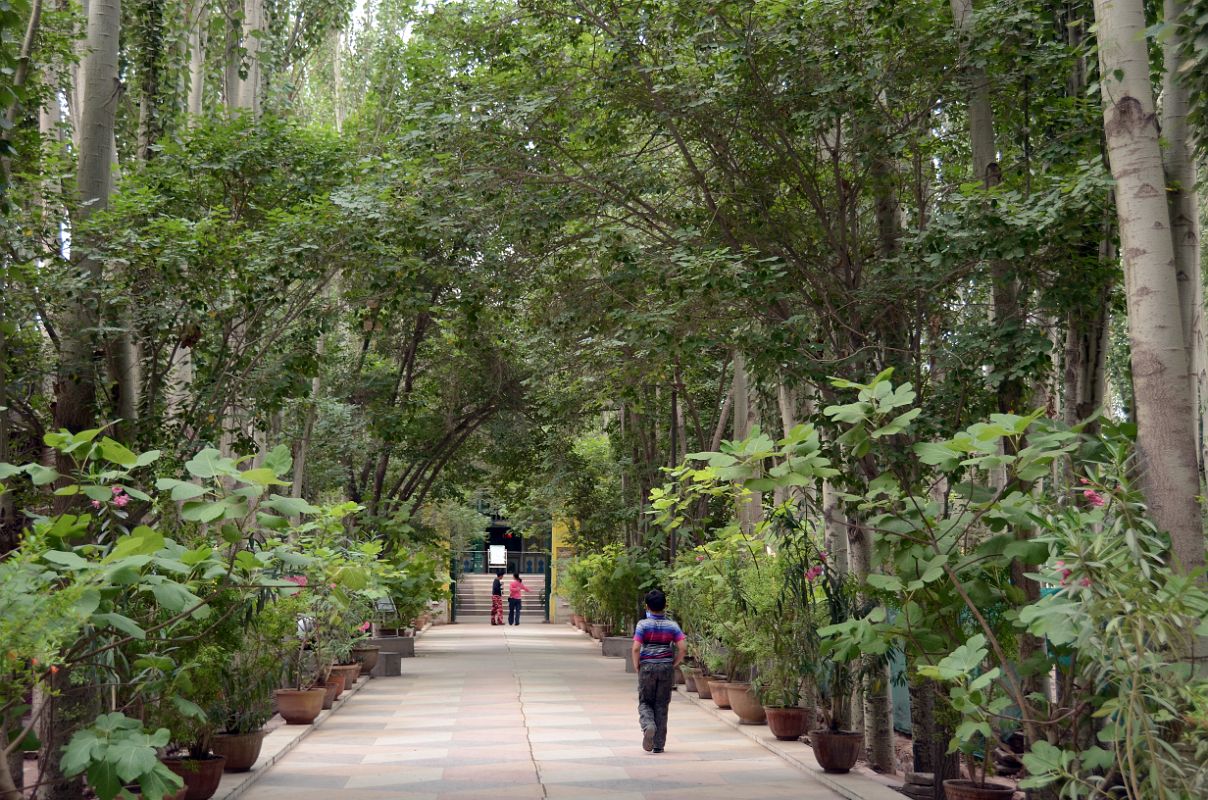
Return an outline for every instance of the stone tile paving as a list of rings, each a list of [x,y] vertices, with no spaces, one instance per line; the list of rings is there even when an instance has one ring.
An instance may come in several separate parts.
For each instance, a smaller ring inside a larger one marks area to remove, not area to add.
[[[493,800],[497,798],[575,800],[753,800],[760,799],[831,800],[840,796],[676,693],[665,754],[644,753],[637,724],[635,677],[625,673],[621,660],[600,658],[599,647],[568,626],[535,624],[516,627],[464,624],[432,628],[417,644],[417,658],[408,660],[403,678],[375,678],[242,795],[247,800],[370,800]]]

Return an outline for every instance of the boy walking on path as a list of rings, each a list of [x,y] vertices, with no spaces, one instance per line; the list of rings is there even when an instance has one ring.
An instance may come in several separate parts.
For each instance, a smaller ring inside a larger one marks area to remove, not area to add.
[[[686,650],[686,637],[678,625],[665,617],[666,598],[662,591],[655,589],[646,594],[647,618],[639,622],[635,630],[632,658],[638,673],[638,698],[639,720],[643,733],[643,747],[647,752],[662,753],[665,747],[669,704],[675,684],[675,671],[683,661]]]

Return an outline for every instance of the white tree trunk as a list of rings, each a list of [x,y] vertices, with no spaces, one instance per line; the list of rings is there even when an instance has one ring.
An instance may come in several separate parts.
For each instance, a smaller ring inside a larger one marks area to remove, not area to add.
[[[83,83],[80,95],[79,143],[77,173],[77,187],[80,203],[76,218],[83,220],[107,206],[111,185],[116,107],[121,93],[118,75],[118,51],[121,15],[120,0],[90,0],[87,27],[87,54],[80,67]],[[60,355],[55,417],[55,426],[75,430],[91,427],[95,420],[94,341],[99,323],[99,298],[97,292],[101,278],[101,263],[85,256],[80,262],[80,270],[89,284],[70,306],[63,327],[63,351]]]
[[[1144,7],[1131,0],[1095,0],[1107,148],[1116,187],[1117,208],[1123,256],[1141,473],[1150,510],[1158,526],[1169,532],[1177,568],[1187,571],[1200,567],[1204,561],[1204,538],[1200,516],[1195,414],[1187,353],[1181,321],[1182,314],[1158,129],[1150,80]]]
[[[205,62],[209,16],[209,0],[197,0],[189,16],[189,55],[189,87],[187,101],[187,110],[190,126],[195,126],[203,111],[206,66]]]
[[[971,65],[965,69],[970,91],[968,110],[971,143],[976,180],[990,183],[991,165],[997,164],[997,156],[994,123],[991,106],[989,80],[983,67]],[[951,0],[955,28],[959,37],[966,40],[973,35],[974,12],[972,0]]]
[[[263,7],[263,0],[244,0],[243,37],[243,46],[246,53],[246,78],[241,79],[239,90],[239,107],[252,114],[254,118],[258,118],[260,113],[261,93],[261,80],[260,42],[258,35],[264,30]]]
[[[343,87],[342,62],[343,32],[337,29],[333,35],[333,65],[334,113],[337,132],[342,132],[344,120]]]
[[[1166,144],[1163,153],[1184,340],[1188,353],[1199,446],[1197,452],[1202,478],[1204,467],[1204,430],[1201,424],[1208,402],[1208,359],[1205,354],[1202,269],[1200,259],[1199,215],[1196,188],[1196,166],[1193,156],[1193,143],[1188,121],[1190,98],[1186,84],[1179,79],[1180,52],[1184,44],[1185,29],[1172,24],[1162,42],[1165,70],[1162,96],[1161,135]],[[1186,7],[1184,0],[1164,0],[1164,19],[1173,22],[1182,15]]]

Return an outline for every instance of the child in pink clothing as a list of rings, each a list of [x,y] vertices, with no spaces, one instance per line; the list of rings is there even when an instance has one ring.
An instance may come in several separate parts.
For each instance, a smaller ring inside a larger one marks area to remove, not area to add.
[[[513,579],[509,585],[508,611],[509,609],[508,622],[509,625],[520,625],[521,601],[522,593],[530,593],[533,591],[524,585],[518,570],[513,573]]]

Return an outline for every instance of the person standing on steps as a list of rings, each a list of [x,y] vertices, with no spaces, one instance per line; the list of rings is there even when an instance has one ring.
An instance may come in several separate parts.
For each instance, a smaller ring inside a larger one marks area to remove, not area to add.
[[[520,625],[520,622],[522,593],[530,593],[533,591],[524,585],[518,570],[513,573],[513,579],[509,585],[509,595],[508,604],[509,608],[508,625]]]
[[[638,701],[639,721],[643,734],[643,747],[647,752],[660,753],[664,751],[667,735],[668,710],[675,683],[675,671],[683,661],[686,651],[686,636],[676,622],[665,617],[666,597],[662,590],[654,589],[646,594],[647,618],[639,622],[635,630],[632,652],[633,663],[638,673]]]
[[[491,625],[503,625],[502,583],[503,571],[501,570],[495,574],[492,586],[492,596]]]

